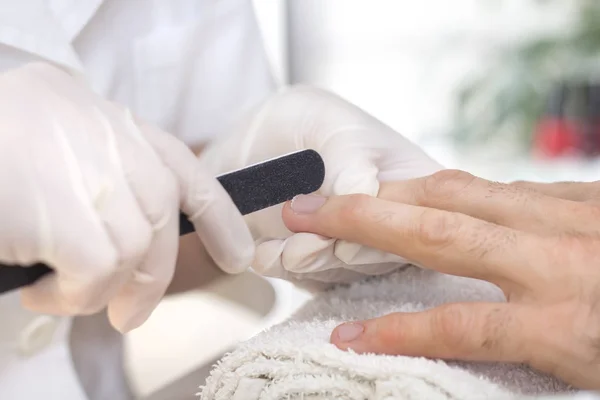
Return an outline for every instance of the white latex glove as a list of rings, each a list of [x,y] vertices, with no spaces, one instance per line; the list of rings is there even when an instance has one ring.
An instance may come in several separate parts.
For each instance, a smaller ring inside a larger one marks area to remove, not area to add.
[[[252,237],[243,219],[220,184],[200,166],[192,151],[172,136],[133,119],[128,111],[99,97],[81,81],[59,69],[45,64],[31,64],[0,76],[0,207],[0,259],[3,263],[23,265],[41,262],[51,265],[56,271],[22,292],[23,305],[34,311],[51,314],[74,315],[95,313],[107,306],[111,323],[122,332],[140,325],[157,305],[171,281],[178,252],[179,209],[191,216],[200,238],[215,261],[229,272],[237,272],[249,267],[254,253]]]
[[[431,174],[444,168],[429,157],[417,146],[365,112],[335,95],[315,88],[301,86],[287,89],[273,96],[237,126],[234,132],[225,139],[214,143],[202,154],[201,159],[205,166],[215,174],[222,173],[294,151],[311,148],[320,153],[327,167],[325,181],[319,193],[325,196],[358,193],[377,195],[380,181],[409,179]],[[370,275],[386,273],[406,262],[398,257],[355,244],[306,233],[293,234],[283,225],[280,205],[245,216],[257,246],[253,267],[258,273],[295,281],[305,279],[326,282],[348,282]]]

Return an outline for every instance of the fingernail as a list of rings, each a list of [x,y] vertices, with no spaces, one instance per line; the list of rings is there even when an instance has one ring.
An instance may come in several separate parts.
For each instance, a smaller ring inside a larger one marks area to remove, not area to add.
[[[315,212],[326,202],[327,198],[321,196],[315,195],[299,195],[294,197],[291,203],[291,208],[295,213],[300,214],[311,214]]]
[[[356,323],[345,323],[347,324],[340,325],[337,329],[337,334],[340,341],[345,342],[349,342],[354,340],[358,338],[362,334],[364,330],[364,326],[360,324]]]

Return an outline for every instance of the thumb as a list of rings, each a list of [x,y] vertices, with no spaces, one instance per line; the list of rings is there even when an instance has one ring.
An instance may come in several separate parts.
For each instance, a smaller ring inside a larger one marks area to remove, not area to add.
[[[524,362],[531,359],[531,343],[525,336],[526,331],[523,327],[525,321],[523,308],[503,303],[457,303],[445,305],[422,312],[408,313],[395,313],[366,321],[345,323],[335,328],[331,336],[331,342],[342,350],[350,349],[359,353],[372,353],[473,361]]]

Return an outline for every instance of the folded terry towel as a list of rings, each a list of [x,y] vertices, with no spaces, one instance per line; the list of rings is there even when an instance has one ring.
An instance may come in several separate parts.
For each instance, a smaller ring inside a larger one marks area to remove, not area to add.
[[[429,400],[466,399],[512,399],[571,391],[568,386],[552,378],[520,365],[472,363],[452,363],[429,359],[398,356],[364,355],[339,350],[329,343],[330,333],[335,326],[344,321],[366,319],[397,311],[412,312],[434,307],[443,303],[465,301],[504,301],[504,296],[498,288],[486,282],[446,275],[409,266],[398,272],[347,286],[341,286],[319,295],[299,311],[293,318],[262,333],[241,345],[217,364],[200,393],[201,400],[347,399],[351,400],[376,399],[425,399]]]

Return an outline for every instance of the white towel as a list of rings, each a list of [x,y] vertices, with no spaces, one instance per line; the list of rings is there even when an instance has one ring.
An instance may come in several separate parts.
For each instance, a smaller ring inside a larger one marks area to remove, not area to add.
[[[537,396],[571,391],[568,386],[552,378],[520,365],[472,363],[448,363],[437,360],[399,356],[363,355],[339,350],[329,343],[330,333],[335,326],[344,321],[366,319],[397,311],[412,312],[434,307],[443,303],[465,301],[504,301],[504,296],[498,288],[486,282],[450,276],[413,267],[407,267],[401,271],[348,286],[342,286],[321,294],[312,300],[291,319],[254,337],[223,358],[213,370],[199,394],[202,400],[354,399],[425,399],[429,400],[466,399],[512,399],[522,396]]]

